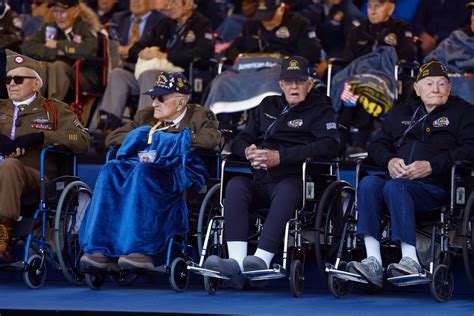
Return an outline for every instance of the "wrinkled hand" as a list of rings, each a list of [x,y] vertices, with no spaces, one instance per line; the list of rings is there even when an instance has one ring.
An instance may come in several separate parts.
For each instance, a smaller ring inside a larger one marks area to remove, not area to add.
[[[151,46],[150,49],[151,58],[149,59],[154,58],[163,59],[167,59],[167,54],[161,51],[159,47],[155,46]]]
[[[131,47],[132,46],[119,46],[119,53],[121,57],[122,55],[122,58],[126,57],[128,54],[128,52]]]
[[[13,143],[11,139],[7,136],[3,134],[0,134],[0,155],[9,156],[13,151],[14,153],[15,149],[13,146]]]
[[[44,45],[46,48],[55,49],[57,48],[57,40],[49,40],[47,41],[46,41]]]
[[[407,174],[407,178],[412,180],[414,179],[418,179],[423,178],[428,176],[432,173],[432,169],[430,163],[427,161],[415,161],[407,166],[406,170]]]
[[[406,178],[408,174],[407,170],[407,167],[403,159],[397,158],[393,158],[389,161],[388,166],[388,170],[390,175],[392,179],[401,178]]]
[[[275,150],[263,149],[259,149],[253,144],[245,149],[245,154],[247,159],[251,164],[254,169],[261,169],[266,170],[274,167],[280,165],[280,159],[279,152]]]

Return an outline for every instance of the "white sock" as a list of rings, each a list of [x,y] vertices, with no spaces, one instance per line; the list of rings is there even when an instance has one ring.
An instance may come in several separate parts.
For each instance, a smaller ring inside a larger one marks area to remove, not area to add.
[[[371,256],[376,258],[381,265],[382,265],[381,253],[380,248],[380,242],[376,239],[373,237],[369,235],[364,235],[364,241],[367,254],[367,258]]]
[[[269,268],[274,255],[274,253],[269,252],[259,248],[258,247],[254,255],[254,256],[258,257],[264,260],[267,266],[267,270]]]
[[[404,242],[401,242],[401,247],[402,257],[408,257],[419,263],[417,256],[416,246],[411,245]]]
[[[243,260],[247,255],[247,247],[248,243],[247,242],[239,241],[230,241],[232,242],[227,242],[228,251],[230,260],[231,259],[233,259],[237,261],[240,267],[241,271],[243,271]]]

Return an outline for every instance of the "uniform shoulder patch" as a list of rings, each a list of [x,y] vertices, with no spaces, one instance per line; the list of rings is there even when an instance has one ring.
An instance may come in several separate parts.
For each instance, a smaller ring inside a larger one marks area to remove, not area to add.
[[[206,117],[210,120],[215,121],[217,120],[215,114],[213,112],[209,111],[207,112],[206,113]]]

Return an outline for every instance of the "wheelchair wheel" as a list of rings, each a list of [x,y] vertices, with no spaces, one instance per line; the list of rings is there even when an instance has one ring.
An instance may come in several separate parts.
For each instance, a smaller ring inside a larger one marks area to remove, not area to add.
[[[454,282],[453,275],[448,266],[444,264],[440,264],[434,269],[432,281],[430,284],[430,290],[431,294],[436,301],[440,302],[444,302],[448,301],[451,297],[453,293],[454,289]]]
[[[294,260],[291,262],[290,275],[290,286],[291,292],[294,297],[298,297],[302,294],[304,285],[304,269],[303,264],[301,260]]]
[[[139,275],[130,271],[120,271],[118,272],[114,271],[110,271],[110,278],[116,283],[121,286],[129,286],[133,284],[135,280],[139,277]]]
[[[207,225],[212,217],[222,214],[221,213],[220,207],[220,183],[216,183],[218,184],[213,185],[206,194],[201,205],[199,213],[197,228],[197,240],[198,250],[199,256],[202,252],[204,239],[207,231]]]
[[[216,293],[219,283],[219,279],[206,276],[204,276],[204,285],[206,290],[209,295],[213,295]]]
[[[316,260],[320,274],[327,283],[327,275],[325,271],[326,263],[331,262],[335,262],[339,245],[342,237],[342,232],[346,217],[345,214],[351,210],[354,204],[355,195],[355,191],[350,184],[344,181],[335,181],[327,187],[322,196],[319,204],[317,208],[315,226],[315,248]],[[349,261],[352,257],[345,257],[343,259]]]
[[[28,287],[33,289],[40,288],[44,284],[46,277],[46,263],[45,258],[36,254],[29,257],[25,271],[23,273],[23,278]]]
[[[349,281],[343,280],[331,275],[331,276],[328,277],[328,286],[331,293],[331,294],[337,298],[342,298],[346,296],[351,293],[353,287],[353,283]],[[343,261],[342,260],[339,264],[338,269],[344,271],[346,270],[346,267],[347,263]]]
[[[93,290],[99,290],[102,286],[105,280],[106,274],[105,272],[95,272],[91,273],[85,273],[85,281],[88,287]]]
[[[74,181],[66,186],[62,192],[58,202],[55,218],[55,224],[54,228],[55,234],[55,244],[57,259],[64,277],[70,282],[77,285],[84,284],[84,274],[80,270],[80,259],[83,254],[79,244],[79,232],[80,226],[90,202],[92,193],[89,187],[84,182],[78,181]]]
[[[473,232],[474,220],[474,192],[472,192],[469,197],[464,211],[464,216],[462,232],[462,241],[463,259],[466,273],[470,283],[473,288],[474,286],[474,236]]]
[[[169,278],[169,282],[173,290],[177,292],[181,292],[185,290],[189,283],[190,274],[189,273],[186,262],[182,257],[178,257],[173,260],[171,264]]]

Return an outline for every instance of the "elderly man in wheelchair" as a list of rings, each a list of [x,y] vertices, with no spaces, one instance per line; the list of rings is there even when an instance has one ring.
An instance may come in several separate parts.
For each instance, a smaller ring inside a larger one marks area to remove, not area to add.
[[[190,148],[214,149],[219,144],[220,134],[217,128],[218,122],[212,112],[198,105],[189,103],[191,88],[189,81],[181,74],[160,73],[154,87],[147,92],[153,100],[153,106],[138,112],[135,120],[113,132],[106,140],[106,146],[120,146],[115,159],[106,163],[97,180],[90,207],[81,228],[80,241],[84,254],[80,261],[82,271],[152,270],[154,266],[153,256],[162,250],[170,236],[177,234],[185,234],[188,228],[187,209],[182,194],[186,187],[202,187],[206,172],[203,163],[194,155],[189,152]]]
[[[369,147],[369,159],[377,165],[387,169],[389,177],[367,176],[362,179],[357,192],[358,208],[357,234],[363,237],[367,258],[360,262],[352,261],[347,264],[346,271],[359,275],[369,283],[379,287],[383,286],[384,272],[380,247],[380,226],[383,209],[387,208],[390,214],[391,232],[391,240],[400,242],[402,258],[399,263],[391,263],[387,269],[388,278],[419,275],[423,270],[417,256],[415,226],[415,215],[430,212],[449,203],[450,167],[457,161],[474,160],[474,119],[472,115],[472,105],[457,97],[450,96],[451,87],[446,67],[438,61],[431,61],[421,66],[414,85],[415,92],[419,98],[410,103],[393,110],[386,119],[381,130]]]
[[[90,140],[88,132],[82,126],[73,112],[68,109],[67,105],[55,99],[45,99],[40,94],[40,90],[43,84],[43,80],[40,76],[41,66],[39,62],[35,60],[11,51],[7,50],[7,76],[2,78],[6,85],[9,98],[5,100],[0,100],[0,225],[0,263],[8,263],[13,259],[11,249],[12,231],[17,221],[20,217],[21,201],[22,195],[30,194],[39,190],[42,181],[54,178],[57,174],[56,163],[53,158],[48,157],[44,162],[45,178],[40,180],[40,159],[43,145],[64,145],[76,153],[87,152]]]
[[[240,158],[249,161],[253,170],[254,180],[240,176],[231,177],[225,189],[224,213],[226,238],[229,258],[227,259],[212,255],[207,258],[204,265],[205,269],[217,272],[230,279],[231,285],[238,289],[243,288],[246,279],[242,272],[255,271],[269,269],[273,257],[283,239],[286,224],[299,206],[303,195],[301,171],[301,164],[307,157],[315,157],[323,159],[331,159],[336,157],[338,152],[339,138],[335,118],[330,99],[313,88],[313,80],[309,75],[309,63],[304,57],[294,56],[283,61],[280,77],[280,85],[283,91],[283,95],[266,97],[254,111],[245,130],[236,137],[232,146],[232,152]],[[249,210],[270,206],[256,251],[253,255],[247,255],[249,224],[248,226]]]

